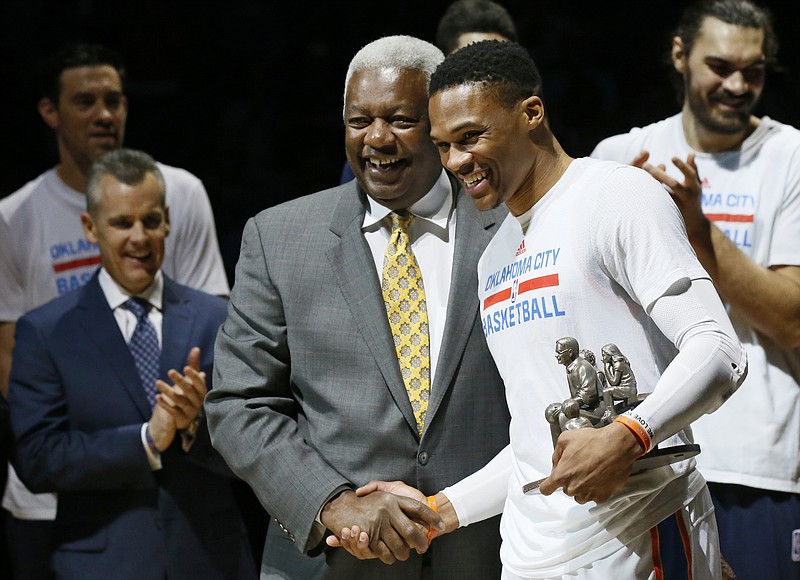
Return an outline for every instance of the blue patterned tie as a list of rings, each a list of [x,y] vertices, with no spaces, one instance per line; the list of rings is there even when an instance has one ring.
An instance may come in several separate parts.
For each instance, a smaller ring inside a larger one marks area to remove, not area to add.
[[[159,373],[160,351],[156,331],[148,317],[150,304],[139,298],[131,298],[122,305],[137,317],[137,325],[128,344],[150,405],[152,409],[155,404],[155,398],[158,391],[155,385]]]

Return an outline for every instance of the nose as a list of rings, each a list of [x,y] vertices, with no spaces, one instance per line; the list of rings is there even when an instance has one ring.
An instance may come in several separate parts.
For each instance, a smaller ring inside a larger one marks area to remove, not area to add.
[[[137,243],[141,244],[147,240],[147,234],[146,229],[141,221],[136,221],[133,225],[130,230],[130,239],[133,243]]]
[[[113,119],[113,113],[110,106],[106,102],[101,99],[98,102],[95,113],[95,119],[102,123],[111,123]]]
[[[472,157],[471,153],[456,146],[451,146],[446,154],[446,159],[444,163],[448,170],[456,174],[462,173],[470,170],[472,162]]]
[[[391,125],[381,118],[375,118],[367,129],[364,141],[365,145],[377,149],[382,149],[394,143],[395,137],[392,131]]]
[[[723,84],[725,90],[734,95],[739,95],[748,91],[748,83],[743,72],[737,70],[727,76]]]

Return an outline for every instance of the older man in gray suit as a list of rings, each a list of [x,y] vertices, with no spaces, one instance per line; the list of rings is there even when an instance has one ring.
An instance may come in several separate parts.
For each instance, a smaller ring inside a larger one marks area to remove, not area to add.
[[[358,498],[352,490],[372,479],[403,480],[430,494],[478,469],[508,443],[508,415],[502,382],[488,351],[478,315],[476,264],[479,256],[502,219],[502,210],[480,213],[442,167],[429,135],[427,81],[443,56],[433,45],[411,37],[385,37],[363,48],[350,63],[345,86],[346,151],[356,176],[355,181],[263,211],[247,223],[227,318],[217,339],[214,385],[205,405],[213,443],[236,473],[249,483],[277,523],[269,528],[262,565],[262,578],[486,579],[500,577],[498,520],[494,518],[430,544],[405,513],[429,520],[436,514],[413,500],[380,493]],[[368,531],[387,568],[377,560],[360,562],[343,550],[325,548],[324,534],[355,524]]]

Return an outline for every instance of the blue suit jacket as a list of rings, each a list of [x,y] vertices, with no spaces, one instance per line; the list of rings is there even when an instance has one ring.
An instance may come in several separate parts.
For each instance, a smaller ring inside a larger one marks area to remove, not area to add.
[[[163,470],[151,471],[141,440],[140,428],[152,415],[133,360],[95,275],[86,286],[30,312],[18,321],[10,384],[10,402],[16,445],[14,464],[22,480],[33,492],[58,492],[53,565],[60,576],[79,578],[123,578],[140,579],[253,578],[255,573],[242,522],[232,494],[226,464],[210,446],[204,422],[189,453],[183,453],[179,435],[162,455]],[[190,348],[200,346],[202,367],[210,382],[214,339],[226,312],[226,301],[164,279],[161,378],[167,380],[167,369],[183,369]]]

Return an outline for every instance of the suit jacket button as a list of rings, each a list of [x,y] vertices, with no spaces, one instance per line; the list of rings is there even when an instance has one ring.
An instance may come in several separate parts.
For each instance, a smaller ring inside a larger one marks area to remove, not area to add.
[[[418,460],[421,465],[425,465],[428,463],[429,457],[428,453],[424,451],[423,451],[418,454]]]

